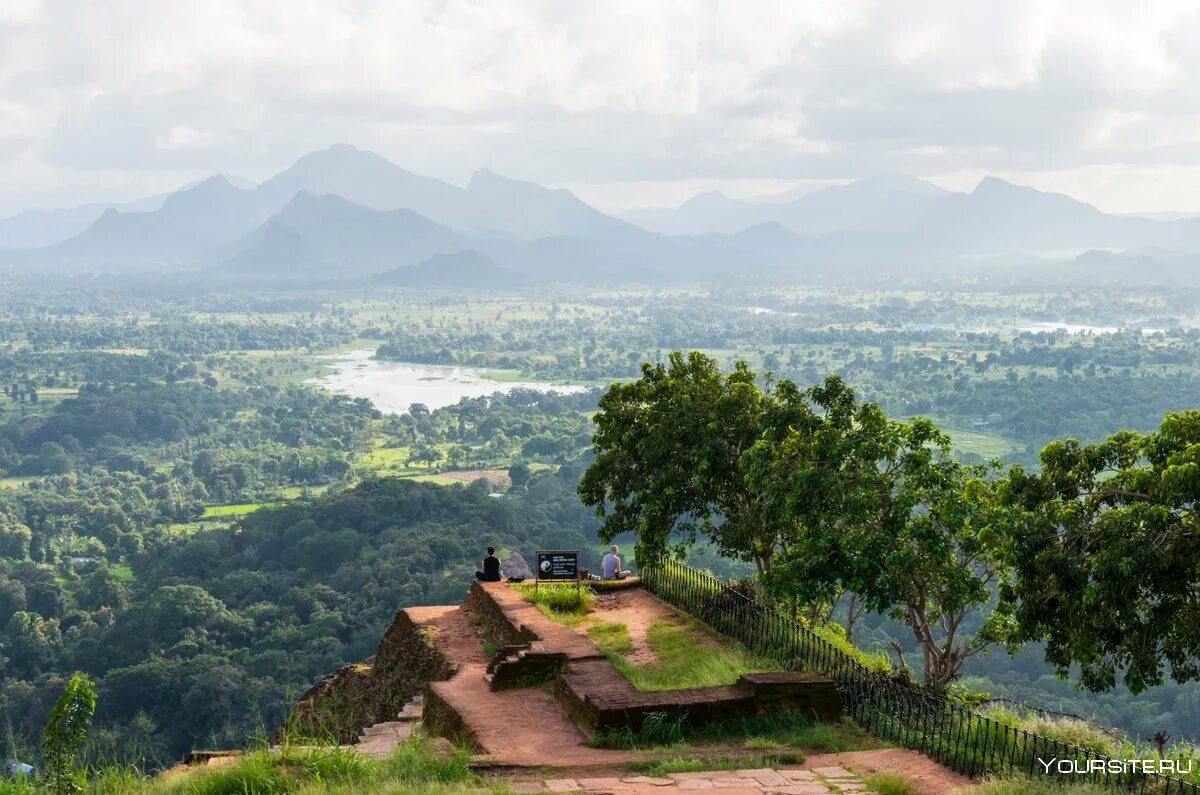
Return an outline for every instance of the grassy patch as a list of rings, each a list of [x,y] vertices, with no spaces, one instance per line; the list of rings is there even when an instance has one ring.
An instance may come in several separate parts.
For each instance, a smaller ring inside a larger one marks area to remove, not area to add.
[[[227,765],[202,768],[182,774],[151,780],[129,780],[126,785],[86,790],[113,794],[142,792],[166,795],[284,795],[297,792],[314,793],[336,792],[343,793],[438,793],[491,791],[475,788],[481,783],[468,767],[469,757],[461,750],[447,757],[435,755],[426,743],[413,741],[399,746],[388,759],[376,762],[354,750],[335,747],[288,747],[278,752],[254,751]]]
[[[1134,757],[1138,752],[1121,740],[1101,730],[1093,724],[1077,719],[1030,714],[1024,715],[1004,707],[994,707],[986,710],[983,714],[999,723],[1066,743],[1096,753],[1112,757]]]
[[[615,651],[609,654],[610,660],[640,691],[655,691],[734,684],[745,673],[776,670],[778,666],[771,661],[753,654],[731,641],[717,642],[711,641],[702,627],[693,621],[681,626],[658,619],[647,629],[647,643],[658,659],[654,662],[636,667]]]
[[[833,723],[820,722],[801,713],[778,711],[760,715],[756,714],[738,715],[701,727],[687,736],[694,741],[711,742],[742,741],[747,747],[765,749],[773,743],[778,747],[784,747],[830,753],[875,749],[885,746],[879,739],[867,733],[848,719]]]
[[[108,573],[115,579],[122,582],[131,583],[136,579],[130,566],[126,565],[117,565],[108,567]]]
[[[792,765],[804,763],[804,756],[800,754],[789,753],[785,754],[771,754],[760,756],[722,756],[702,758],[690,757],[681,757],[629,763],[625,766],[627,770],[648,776],[663,777],[677,773],[766,768],[772,768],[782,765]]]
[[[219,518],[240,517],[254,512],[271,504],[269,503],[246,503],[242,504],[217,505],[208,506],[204,509],[203,518]]]
[[[511,586],[528,601],[537,606],[548,618],[570,626],[576,626],[587,613],[593,609],[595,597],[590,588],[567,585],[537,585],[530,583],[524,583]]]
[[[1005,777],[985,780],[982,784],[962,791],[962,795],[1104,795],[1115,790],[1100,785],[1084,784],[1064,785],[1058,782],[1051,782],[1020,777]]]
[[[633,647],[626,625],[622,623],[612,622],[600,622],[588,627],[587,634],[605,654],[620,654],[632,651]]]
[[[895,773],[881,773],[866,777],[866,782],[872,790],[880,795],[919,795],[919,791],[914,783],[906,777]]]

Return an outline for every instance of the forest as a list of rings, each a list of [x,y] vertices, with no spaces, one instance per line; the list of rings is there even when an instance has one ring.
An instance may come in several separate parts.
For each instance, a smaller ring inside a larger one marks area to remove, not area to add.
[[[0,613],[5,756],[30,757],[48,709],[72,671],[83,671],[97,682],[99,699],[92,754],[160,767],[197,747],[233,747],[272,731],[296,696],[329,671],[368,656],[398,606],[458,601],[485,546],[528,553],[539,546],[598,550],[603,537],[648,543],[641,520],[612,526],[595,514],[597,488],[585,475],[605,450],[603,418],[615,396],[680,350],[705,356],[713,373],[737,374],[762,395],[776,395],[785,381],[797,390],[783,405],[792,413],[831,376],[863,407],[914,432],[898,450],[933,445],[958,492],[1019,467],[1028,476],[991,504],[1007,525],[1034,539],[1048,518],[1042,477],[1077,478],[1096,461],[1120,467],[1140,455],[1119,432],[1169,434],[1164,417],[1200,404],[1200,334],[1194,295],[1104,289],[1028,293],[992,284],[735,292],[728,289],[559,290],[516,292],[303,289],[291,292],[105,289],[69,281],[55,287],[12,280],[0,300]],[[981,637],[1003,617],[1012,633],[965,657],[935,684],[1082,715],[1141,739],[1164,728],[1183,738],[1200,738],[1200,701],[1193,687],[1143,674],[1137,696],[1123,679],[1129,659],[1110,671],[1075,664],[1095,638],[1054,636],[1045,617],[1002,612],[1000,579],[973,583],[959,638]],[[847,569],[836,582],[821,579],[793,558],[771,577],[809,587],[778,592],[824,622],[850,629],[853,643],[923,677],[923,648],[891,591]],[[370,350],[374,361],[487,369],[491,393],[385,413],[364,396],[330,391],[340,354]],[[693,564],[736,579],[772,569],[721,534],[733,528],[729,512],[714,507],[708,524],[670,527],[668,547],[697,534],[686,554]],[[794,477],[767,466],[785,439],[767,436],[775,446],[740,464],[764,485]],[[1006,566],[1011,583],[1038,581],[1043,569]]]

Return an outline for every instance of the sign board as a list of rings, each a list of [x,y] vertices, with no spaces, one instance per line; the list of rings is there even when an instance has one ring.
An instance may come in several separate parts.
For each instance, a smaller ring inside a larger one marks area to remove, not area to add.
[[[579,550],[540,550],[536,552],[535,575],[536,579],[542,581],[579,581]]]

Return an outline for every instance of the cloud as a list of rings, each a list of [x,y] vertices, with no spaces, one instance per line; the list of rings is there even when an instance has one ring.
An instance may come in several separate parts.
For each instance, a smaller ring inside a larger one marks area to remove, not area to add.
[[[311,149],[342,140],[379,151],[410,169],[461,182],[482,164],[525,178],[570,185],[835,180],[897,170],[932,176],[992,171],[1064,177],[1091,168],[1104,179],[1081,180],[1084,197],[1111,206],[1122,203],[1122,174],[1143,185],[1149,172],[1200,165],[1200,17],[1184,3],[1139,7],[1123,2],[819,2],[799,0],[746,3],[614,0],[603,4],[560,3],[555,0],[351,0],[183,0],[11,1],[0,10],[0,204],[111,197],[151,184],[161,190],[221,169],[263,177]],[[1174,179],[1175,191],[1159,200],[1200,208],[1200,191]]]

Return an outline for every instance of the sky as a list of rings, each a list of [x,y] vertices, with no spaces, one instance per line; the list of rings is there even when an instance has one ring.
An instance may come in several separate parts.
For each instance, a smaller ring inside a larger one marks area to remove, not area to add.
[[[603,208],[674,205],[703,189],[747,197],[815,187],[883,173],[914,173],[949,188],[968,190],[986,173],[1075,196],[1112,212],[1200,211],[1200,8],[1193,2],[962,0],[947,2],[608,0],[602,3],[529,0],[324,0],[0,0],[0,212],[94,201],[119,202],[173,189],[218,171],[261,180],[308,152],[340,141],[376,151],[408,169],[463,184],[477,167],[567,188]]]

